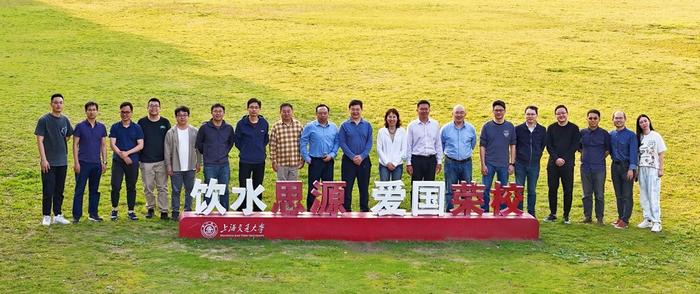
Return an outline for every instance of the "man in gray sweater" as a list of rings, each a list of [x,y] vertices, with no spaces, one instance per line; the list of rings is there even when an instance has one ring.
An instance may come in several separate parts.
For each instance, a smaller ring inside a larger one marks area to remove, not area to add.
[[[181,106],[175,109],[176,123],[166,134],[165,139],[164,150],[167,173],[171,178],[171,194],[172,220],[179,221],[180,195],[181,189],[184,183],[185,191],[185,202],[184,211],[192,211],[192,199],[189,195],[193,188],[196,173],[200,171],[202,162],[202,156],[195,147],[198,130],[188,123],[190,111],[186,106]]]

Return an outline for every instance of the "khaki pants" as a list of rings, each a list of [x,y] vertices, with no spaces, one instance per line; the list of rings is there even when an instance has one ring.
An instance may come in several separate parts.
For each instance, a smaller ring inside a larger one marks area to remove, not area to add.
[[[297,181],[298,179],[298,168],[295,166],[278,166],[277,171],[277,180],[280,181]]]
[[[164,161],[159,162],[149,163],[140,162],[144,192],[146,197],[146,205],[147,209],[155,209],[155,197],[154,193],[157,189],[158,196],[157,200],[158,202],[158,206],[161,212],[168,212],[170,208],[167,190],[167,174]]]

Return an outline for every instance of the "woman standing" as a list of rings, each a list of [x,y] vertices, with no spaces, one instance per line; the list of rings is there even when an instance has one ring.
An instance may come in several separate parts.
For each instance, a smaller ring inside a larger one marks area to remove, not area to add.
[[[639,142],[639,169],[638,176],[640,188],[640,204],[642,207],[644,220],[637,226],[640,228],[647,228],[651,227],[651,232],[660,232],[662,228],[660,220],[660,179],[663,175],[664,171],[664,154],[667,149],[662,137],[658,133],[654,131],[651,121],[647,115],[643,114],[637,118],[636,132]]]
[[[403,169],[403,157],[405,152],[406,136],[405,130],[401,127],[401,123],[399,113],[394,107],[386,111],[384,119],[385,121],[385,127],[380,129],[377,136],[377,151],[379,158],[379,167],[380,181],[386,181],[401,180]]]

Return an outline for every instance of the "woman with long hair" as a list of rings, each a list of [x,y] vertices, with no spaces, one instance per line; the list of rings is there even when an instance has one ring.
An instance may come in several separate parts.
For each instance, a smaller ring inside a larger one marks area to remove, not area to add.
[[[639,168],[638,177],[640,189],[640,204],[642,207],[644,220],[637,226],[640,228],[651,228],[651,232],[659,232],[662,230],[660,216],[660,180],[664,173],[664,154],[667,148],[661,135],[654,130],[650,119],[646,114],[642,114],[637,118],[636,127],[636,132],[639,143]]]
[[[402,176],[406,141],[406,132],[401,126],[401,122],[399,112],[395,108],[391,108],[386,111],[384,118],[385,122],[384,127],[378,131],[377,140],[377,151],[379,158],[379,169],[380,181],[388,181],[401,180]]]

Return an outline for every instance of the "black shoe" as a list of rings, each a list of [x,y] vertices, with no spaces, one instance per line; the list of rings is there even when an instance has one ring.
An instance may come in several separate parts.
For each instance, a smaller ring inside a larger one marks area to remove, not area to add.
[[[177,221],[179,221],[180,216],[178,211],[174,211],[173,213],[172,211],[172,220]]]
[[[79,219],[73,218],[72,221],[73,224],[75,224],[79,223]]]
[[[97,215],[90,215],[88,218],[90,221],[101,222],[104,220]]]
[[[557,219],[556,215],[552,214],[551,214],[544,220],[547,222],[552,222],[556,220]]]
[[[169,220],[170,218],[168,217],[168,213],[166,212],[161,212],[160,217],[161,220]]]
[[[138,219],[138,218],[134,212],[129,212],[128,214],[128,218],[133,221],[137,221]]]
[[[118,218],[118,211],[114,210],[112,210],[111,213],[111,217],[110,217],[112,221],[116,221]]]
[[[604,225],[604,220],[602,218],[598,218],[600,219],[597,219],[597,225]]]
[[[590,217],[586,217],[580,222],[584,224],[588,224],[592,223],[592,219]]]
[[[571,224],[570,220],[568,216],[565,216],[563,220],[563,223],[569,225],[567,224]]]
[[[147,214],[144,216],[148,219],[149,219],[153,218],[154,214],[154,210],[155,209],[152,208],[148,209]]]

